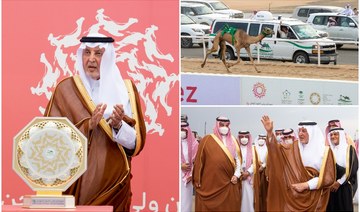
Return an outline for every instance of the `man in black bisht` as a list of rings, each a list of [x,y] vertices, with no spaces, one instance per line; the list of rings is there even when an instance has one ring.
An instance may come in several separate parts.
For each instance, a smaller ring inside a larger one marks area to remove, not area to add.
[[[346,140],[346,136],[343,128],[331,128],[327,136],[330,142],[330,146],[334,154],[336,161],[336,180],[330,188],[331,192],[327,208],[327,211],[353,211],[353,197],[357,189],[357,181],[358,159],[355,150],[353,146],[348,144]]]

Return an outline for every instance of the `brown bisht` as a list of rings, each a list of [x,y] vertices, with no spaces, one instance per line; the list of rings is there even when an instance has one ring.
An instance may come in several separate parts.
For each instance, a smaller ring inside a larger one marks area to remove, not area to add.
[[[255,206],[255,210],[258,211],[267,211],[267,203],[268,187],[268,183],[266,173],[267,173],[266,171],[267,167],[265,167],[262,171],[258,171],[259,185],[258,192],[255,194],[258,194],[258,198],[256,199]]]
[[[195,203],[195,211],[239,211],[241,207],[241,182],[239,181],[235,184],[230,183],[235,171],[235,160],[223,143],[216,135],[212,134],[204,137],[200,142],[194,164],[193,175],[193,184],[196,190]],[[236,139],[233,136],[233,141],[236,147],[236,151],[241,160],[241,153]]]
[[[252,146],[253,156],[253,171],[254,169],[253,176],[253,181],[254,201],[254,210],[257,211],[266,211],[266,205],[263,207],[266,203],[266,199],[263,198],[264,194],[263,192],[264,187],[264,183],[262,177],[266,174],[264,174],[265,169],[260,172],[261,162],[261,160],[260,160],[256,149],[255,146]],[[265,196],[266,198],[266,194],[265,192]]]
[[[263,168],[260,172],[261,162],[257,149],[253,145],[253,164],[254,170],[253,179],[254,199],[254,210],[257,211],[267,211],[266,207],[267,205],[267,194],[268,190],[267,171],[266,172],[267,168]],[[268,164],[268,162],[266,166],[270,165]]]
[[[78,76],[63,79],[57,86],[48,104],[45,112],[45,116],[60,117],[66,117],[88,138],[88,156],[87,171],[76,181],[72,185],[64,194],[75,195],[75,205],[112,205],[115,211],[129,211],[130,207],[132,194],[130,185],[131,173],[131,157],[139,154],[143,148],[145,143],[146,130],[140,105],[138,93],[134,84],[130,81],[125,80],[129,95],[133,116],[133,118],[127,117],[123,120],[136,129],[136,143],[135,150],[128,150],[112,140],[112,129],[103,118],[95,129],[89,131],[89,121],[96,106],[91,100],[82,82]]]
[[[302,161],[298,144],[299,141],[296,141],[292,144],[280,144],[276,142],[274,134],[270,138],[268,137],[266,141],[268,150],[267,167],[267,171],[269,179],[267,201],[267,211],[325,211],[329,199],[330,191],[330,186],[335,182],[335,162],[333,154],[329,147],[326,147],[324,153],[320,152],[314,152],[314,154],[324,154],[320,172],[313,168],[309,167],[304,167]],[[306,190],[300,193],[295,191],[291,186],[293,184],[306,182],[314,177],[319,177],[318,185],[316,190]]]

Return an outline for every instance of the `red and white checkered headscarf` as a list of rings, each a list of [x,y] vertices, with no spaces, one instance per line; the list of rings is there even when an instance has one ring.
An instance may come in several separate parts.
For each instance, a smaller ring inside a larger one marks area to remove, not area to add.
[[[229,125],[229,131],[227,135],[225,136],[226,138],[226,144],[227,148],[230,152],[231,154],[234,158],[237,157],[236,154],[236,148],[234,143],[233,143],[231,131],[230,126],[230,124]],[[230,123],[230,120],[226,117],[222,116],[220,116],[216,118],[216,122],[215,126],[213,130],[213,132],[221,141],[223,137],[220,133],[219,130],[219,126],[220,122],[223,122]]]
[[[186,139],[188,147],[188,162],[191,167],[191,170],[184,172],[184,176],[183,174],[182,179],[185,183],[189,177],[192,176],[193,162],[194,162],[198,147],[198,143],[191,130],[188,123],[186,122],[181,122],[181,129],[185,129],[187,132],[187,137]],[[181,147],[181,163],[186,163],[186,161],[185,157],[183,153],[182,144]]]

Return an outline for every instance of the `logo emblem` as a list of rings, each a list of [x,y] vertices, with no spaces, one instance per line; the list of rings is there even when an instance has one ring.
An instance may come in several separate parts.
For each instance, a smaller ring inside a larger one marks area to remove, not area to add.
[[[255,85],[254,83],[253,90],[252,89],[253,93],[255,96],[256,97],[260,99],[266,95],[266,88],[264,84],[259,82],[258,81]]]
[[[351,100],[348,96],[340,95],[339,99],[338,100],[338,104],[341,105],[352,105],[352,101]]]
[[[314,92],[315,93],[311,93],[310,98],[310,102],[314,105],[318,105],[320,103],[321,99],[320,95],[318,93]]]
[[[298,98],[298,104],[303,105],[305,101],[305,99],[303,91],[299,91]]]
[[[287,90],[286,90],[282,92],[282,104],[291,104],[292,100],[291,102],[291,93]]]

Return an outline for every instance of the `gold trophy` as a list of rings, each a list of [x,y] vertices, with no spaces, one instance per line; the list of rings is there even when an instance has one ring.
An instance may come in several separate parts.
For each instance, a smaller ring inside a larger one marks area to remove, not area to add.
[[[23,207],[30,208],[75,208],[75,200],[73,195],[62,195],[62,192],[69,188],[87,169],[87,139],[67,118],[61,117],[36,117],[14,137],[13,158],[13,168],[18,175],[29,185],[32,190],[36,191],[36,195],[25,195],[23,201]]]

